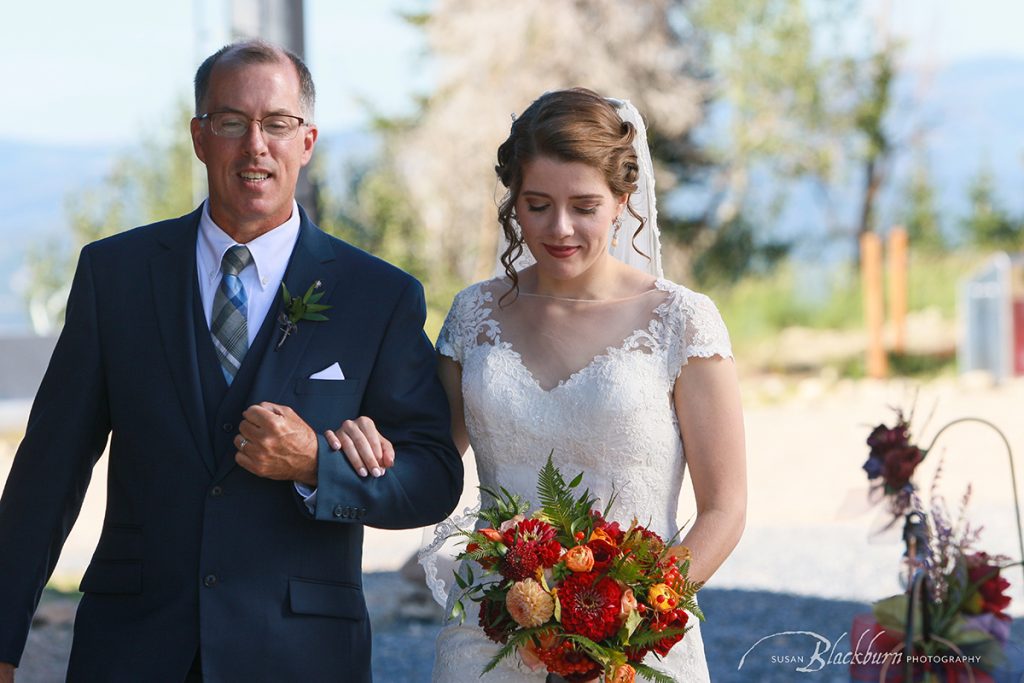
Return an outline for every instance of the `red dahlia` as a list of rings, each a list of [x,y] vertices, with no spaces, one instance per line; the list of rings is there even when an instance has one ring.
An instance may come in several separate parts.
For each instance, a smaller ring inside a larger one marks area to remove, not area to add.
[[[561,607],[561,619],[563,627],[567,632],[580,634],[596,642],[613,635],[619,628],[618,619],[622,590],[618,583],[607,577],[601,577],[593,572],[573,574],[565,579],[558,589],[558,597]]]
[[[508,549],[501,566],[501,574],[506,578],[517,581],[534,576],[536,570],[541,567],[550,567],[557,563],[561,553],[561,547],[556,538],[556,530],[551,525],[539,520],[522,520],[504,533],[503,540]]]
[[[508,614],[504,607],[504,601],[500,599],[492,599],[488,597],[484,597],[480,604],[478,623],[489,639],[497,643],[505,643],[517,626]]]
[[[981,598],[981,612],[991,613],[1002,619],[1009,619],[1005,612],[1011,601],[1011,597],[1004,592],[1010,588],[1009,582],[1000,575],[1000,567],[992,561],[986,552],[977,552],[967,558],[968,572],[968,578],[971,583],[979,583],[978,593]]]

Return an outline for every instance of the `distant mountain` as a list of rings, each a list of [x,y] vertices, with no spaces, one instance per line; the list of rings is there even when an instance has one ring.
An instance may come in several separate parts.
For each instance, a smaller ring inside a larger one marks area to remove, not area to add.
[[[947,220],[955,220],[965,215],[968,209],[967,187],[982,167],[986,167],[995,175],[1000,202],[1018,214],[1024,210],[1024,73],[1024,59],[992,58],[958,63],[937,72],[931,80],[917,72],[901,82],[896,114],[902,120],[896,128],[906,130],[911,121],[918,123],[923,132],[932,180],[936,187],[938,202],[945,212]],[[904,176],[912,160],[908,154],[895,171]],[[893,199],[891,191],[886,198],[891,205]],[[920,104],[912,104],[915,94]],[[911,104],[900,104],[900,98]]]

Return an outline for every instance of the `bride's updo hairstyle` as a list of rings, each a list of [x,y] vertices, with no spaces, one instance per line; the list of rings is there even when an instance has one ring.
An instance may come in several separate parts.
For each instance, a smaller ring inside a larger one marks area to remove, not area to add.
[[[533,159],[544,156],[566,162],[581,162],[599,170],[606,180],[613,196],[627,195],[626,209],[640,222],[633,238],[643,229],[645,220],[632,208],[627,198],[636,192],[639,173],[637,156],[633,146],[636,130],[632,123],[623,121],[612,104],[593,91],[583,88],[547,92],[537,99],[513,122],[509,136],[498,148],[496,171],[498,177],[508,191],[498,207],[498,219],[509,245],[499,259],[512,284],[510,292],[518,290],[518,275],[513,263],[523,254],[524,241],[515,216],[515,206],[522,187],[524,166]]]

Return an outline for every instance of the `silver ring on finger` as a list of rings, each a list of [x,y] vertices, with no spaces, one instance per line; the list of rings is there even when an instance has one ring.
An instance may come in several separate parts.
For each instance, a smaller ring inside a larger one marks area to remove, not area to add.
[[[238,447],[239,451],[243,451],[245,447],[249,442],[245,437],[242,437],[239,443]]]

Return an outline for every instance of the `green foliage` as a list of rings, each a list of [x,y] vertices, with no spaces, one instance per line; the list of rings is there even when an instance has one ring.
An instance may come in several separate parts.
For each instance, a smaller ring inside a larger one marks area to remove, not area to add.
[[[944,252],[947,247],[940,223],[940,217],[936,203],[934,187],[931,182],[927,160],[923,155],[919,155],[903,192],[904,196],[903,204],[900,214],[900,219],[906,229],[911,247],[916,251],[933,252]]]
[[[559,541],[567,548],[576,544],[574,536],[577,531],[589,532],[592,525],[590,511],[597,499],[587,490],[577,497],[571,492],[582,482],[583,472],[567,484],[552,460],[553,450],[538,476],[538,496],[541,504],[540,517],[557,528]]]
[[[962,223],[962,227],[969,242],[977,247],[993,249],[1020,250],[1024,244],[1024,221],[1013,218],[996,197],[994,176],[988,167],[982,167],[971,182],[969,189],[971,213]]]
[[[319,223],[324,230],[396,265],[421,279],[427,275],[425,265],[421,260],[423,236],[419,228],[415,210],[402,190],[400,178],[385,164],[366,166],[352,169],[349,186],[342,200],[327,194],[322,198],[324,209]]]
[[[786,257],[791,247],[789,243],[778,241],[758,241],[755,236],[755,227],[743,214],[739,214],[732,220],[717,228],[715,238],[711,245],[696,256],[692,266],[694,278],[703,287],[711,285],[723,285],[752,274],[763,274],[771,271],[779,261]]]
[[[773,271],[745,277],[734,283],[717,284],[704,289],[716,303],[729,329],[731,340],[738,357],[750,356],[762,345],[770,345],[781,331],[789,327],[799,327],[820,330],[857,330],[863,328],[864,317],[858,272],[850,268],[783,260]],[[959,284],[964,276],[983,262],[986,257],[984,252],[965,250],[945,253],[917,250],[912,243],[908,276],[908,307],[910,312],[936,309],[944,320],[955,320]],[[894,372],[927,377],[946,372],[953,361],[947,356],[892,355]],[[859,356],[838,367],[841,375],[851,377],[864,376],[863,361]]]
[[[30,285],[28,291],[30,308],[34,310],[46,309],[49,324],[57,325],[63,322],[66,293],[72,277],[78,252],[86,244],[137,226],[185,214],[193,209],[193,177],[194,159],[189,128],[192,112],[187,100],[183,98],[176,106],[167,126],[163,130],[146,132],[138,149],[119,155],[114,161],[108,174],[99,185],[72,194],[65,199],[65,208],[70,234],[30,249],[28,260]]]
[[[655,683],[678,683],[674,678],[648,665],[641,663],[634,664],[634,667],[638,676]]]
[[[486,486],[479,486],[480,490],[493,498],[495,502],[490,506],[482,507],[478,516],[489,523],[492,528],[497,529],[503,523],[519,514],[524,514],[529,511],[530,503],[517,494],[513,494],[503,487],[499,487],[498,491]]]
[[[494,669],[501,661],[515,653],[518,648],[526,645],[536,637],[550,631],[550,626],[541,626],[532,628],[523,628],[514,632],[510,635],[508,640],[498,651],[481,672],[482,675]]]
[[[426,237],[419,215],[399,175],[392,166],[393,157],[386,150],[370,161],[358,163],[347,170],[348,185],[341,197],[330,192],[329,184],[320,183],[320,211],[319,224],[324,230],[409,272],[423,283],[428,307],[428,316],[424,331],[431,340],[436,338],[455,293],[464,285],[439,263],[431,263],[424,258]],[[385,136],[385,144],[393,132],[386,127],[391,124],[398,130],[404,130],[407,124],[379,119],[378,133]],[[322,162],[318,162],[312,174],[323,177]]]
[[[329,319],[320,312],[329,309],[333,306],[318,303],[326,292],[313,292],[321,285],[319,280],[310,285],[303,297],[292,297],[285,283],[281,283],[282,302],[286,314],[290,323],[295,324],[303,320],[316,321],[320,322]]]

